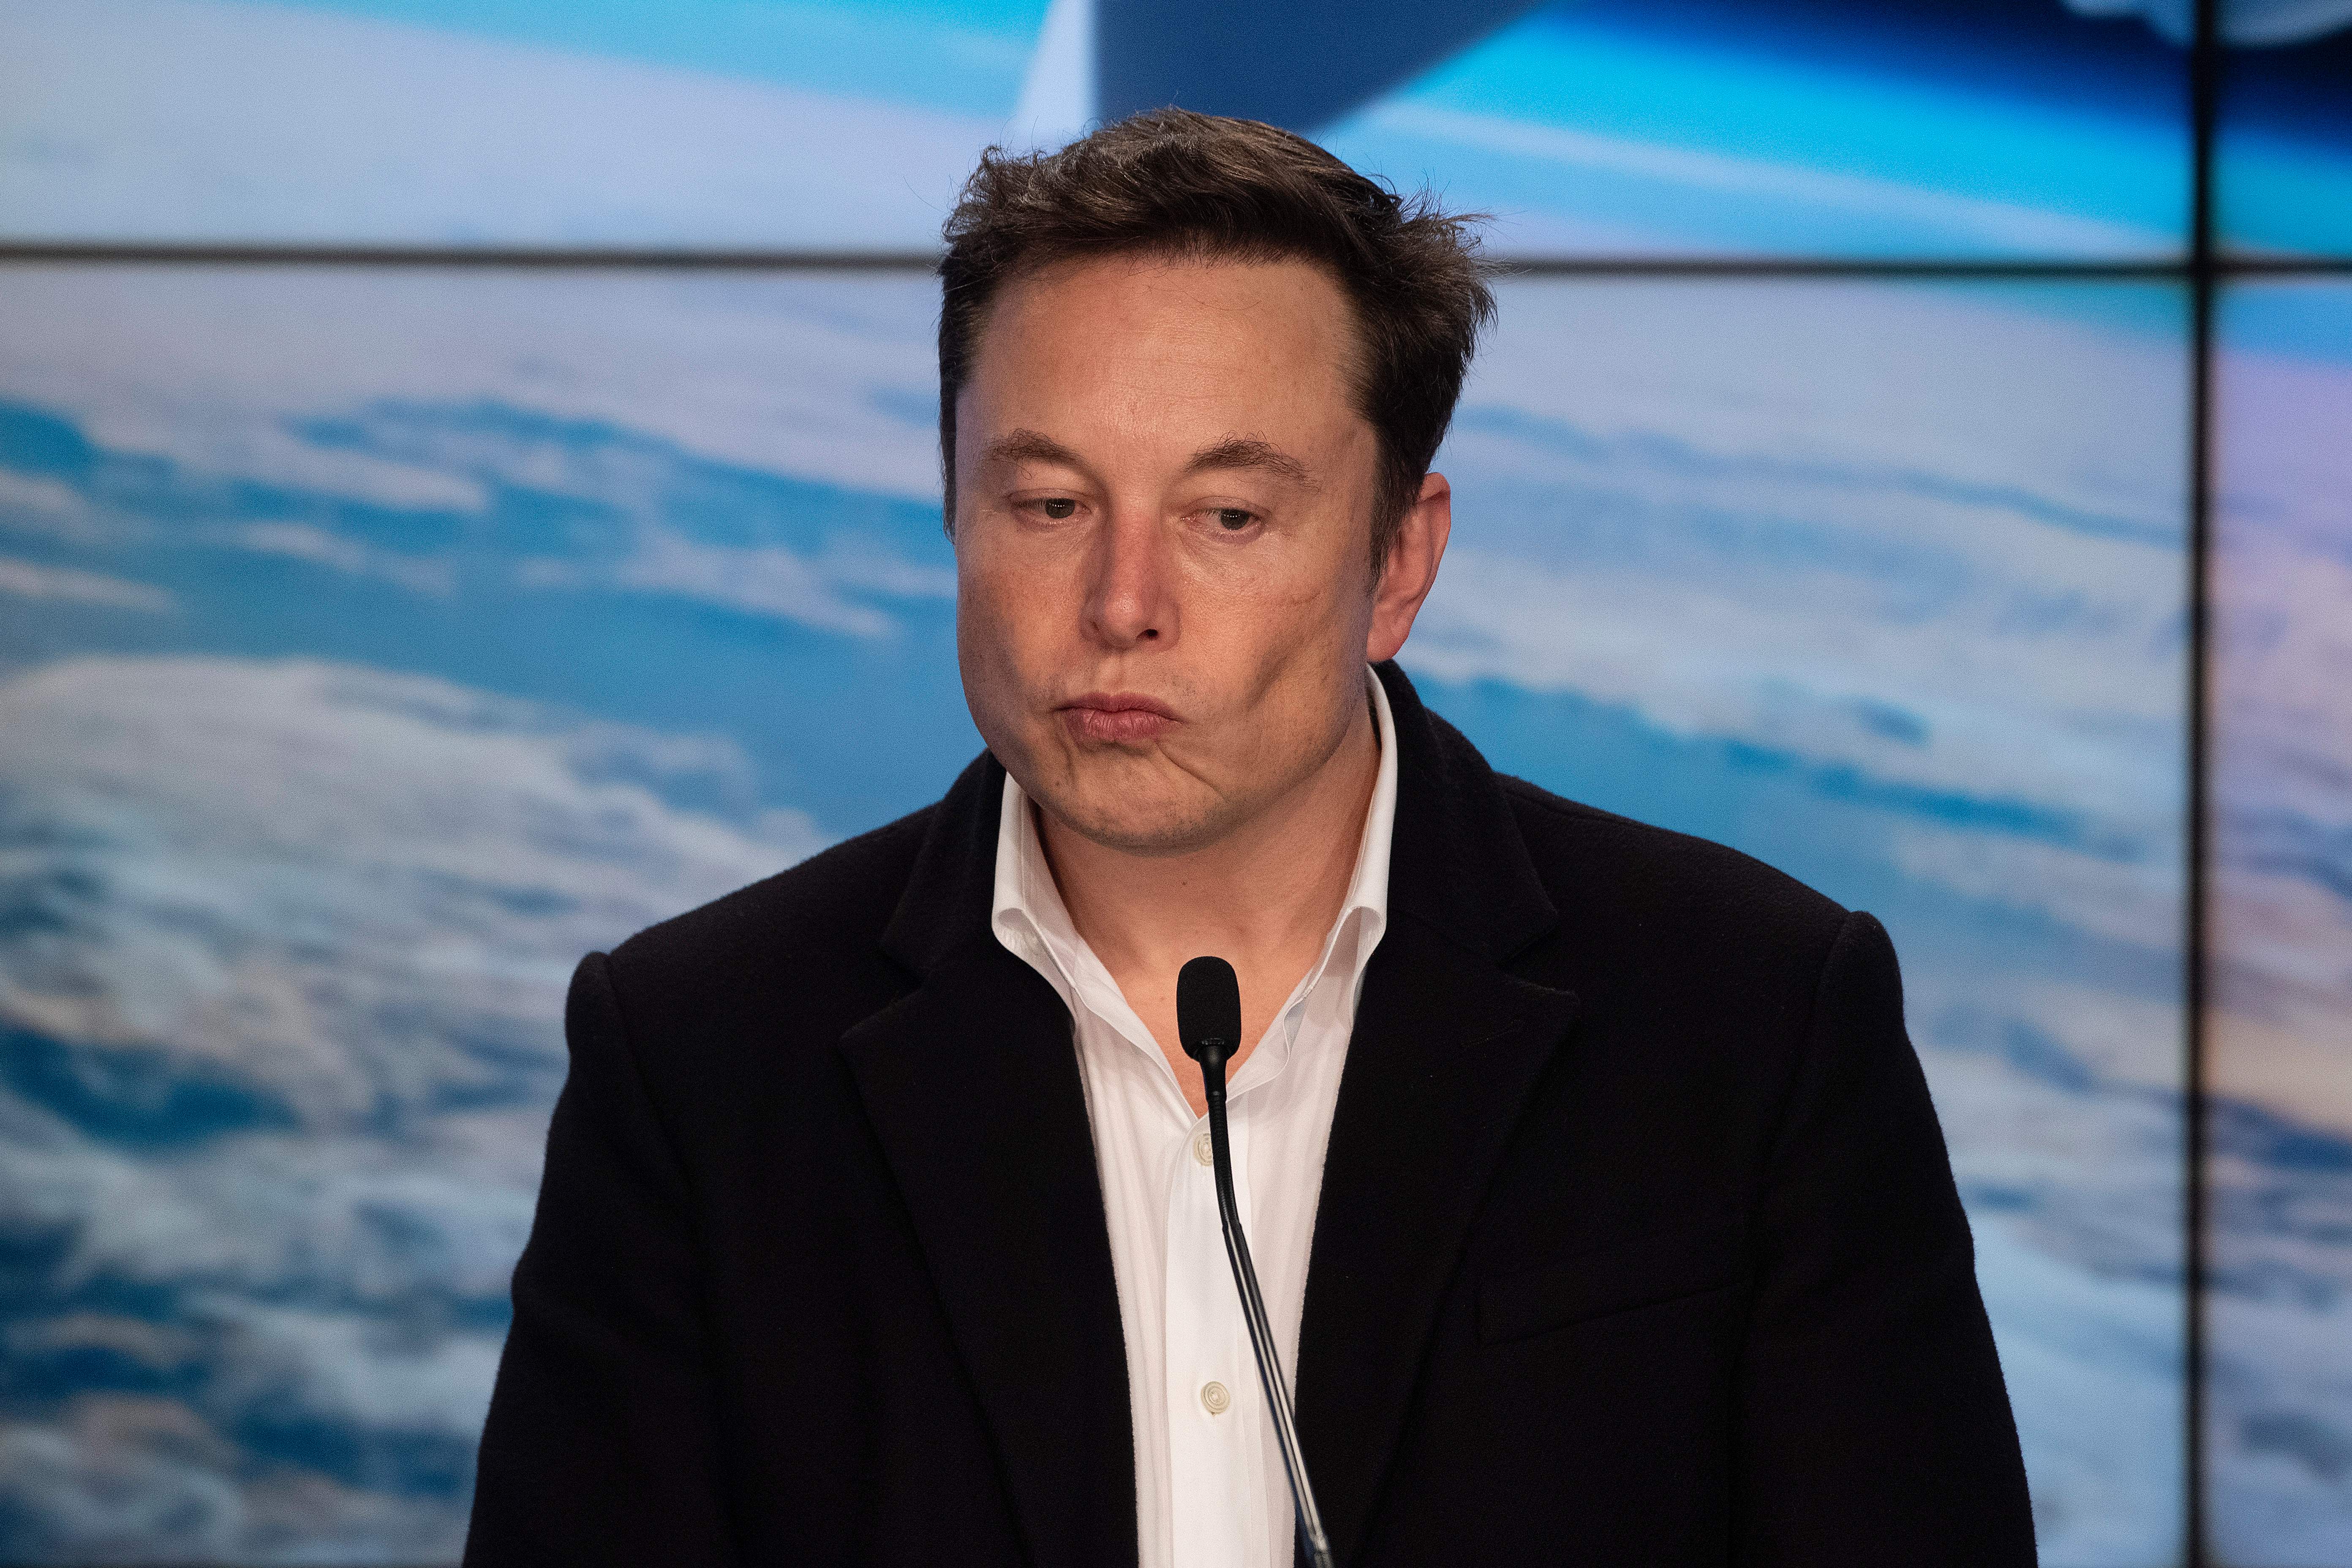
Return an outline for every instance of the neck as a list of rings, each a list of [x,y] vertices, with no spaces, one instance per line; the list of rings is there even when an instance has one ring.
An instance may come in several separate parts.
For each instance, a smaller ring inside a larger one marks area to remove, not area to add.
[[[1210,952],[1230,959],[1242,977],[1245,1015],[1276,1005],[1314,961],[1349,889],[1381,761],[1378,733],[1368,703],[1359,700],[1342,740],[1322,764],[1264,811],[1213,844],[1173,857],[1141,857],[1106,847],[1071,832],[1043,811],[1037,813],[1042,842],[1075,928],[1133,998],[1132,977],[1151,990],[1192,957]]]

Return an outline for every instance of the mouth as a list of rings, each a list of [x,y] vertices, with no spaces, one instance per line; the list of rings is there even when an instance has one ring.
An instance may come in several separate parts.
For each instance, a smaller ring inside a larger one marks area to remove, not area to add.
[[[1056,710],[1066,730],[1078,741],[1108,743],[1134,743],[1151,740],[1172,729],[1179,721],[1173,710],[1164,702],[1140,694],[1089,692],[1066,702]]]

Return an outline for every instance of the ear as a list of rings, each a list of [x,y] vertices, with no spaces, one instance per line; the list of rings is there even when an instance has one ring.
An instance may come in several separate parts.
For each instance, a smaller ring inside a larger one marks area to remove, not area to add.
[[[1432,471],[1424,477],[1417,500],[1404,513],[1375,587],[1372,616],[1366,646],[1366,659],[1376,664],[1394,657],[1407,640],[1417,615],[1434,583],[1451,532],[1451,487],[1443,475]]]

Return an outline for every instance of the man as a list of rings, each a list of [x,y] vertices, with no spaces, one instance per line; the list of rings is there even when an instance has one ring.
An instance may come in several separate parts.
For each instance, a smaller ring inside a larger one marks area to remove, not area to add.
[[[949,226],[940,336],[941,429],[964,684],[987,749],[940,803],[583,963],[567,1020],[572,1057],[481,1457],[469,1563],[921,1564],[1266,1568],[1290,1560],[1291,1507],[1216,1226],[1198,1068],[1178,1047],[1172,991],[1186,959],[1219,953],[1238,970],[1245,1027],[1231,1085],[1236,1181],[1326,1524],[1341,1563],[2026,1564],[2033,1556],[2021,1463],[1940,1134],[1903,1025],[1895,959],[1881,927],[1730,851],[1583,808],[1493,773],[1392,664],[1435,577],[1451,527],[1449,486],[1429,468],[1490,303],[1462,224],[1390,195],[1309,143],[1268,127],[1164,111],[1108,127],[1052,157],[985,159]]]

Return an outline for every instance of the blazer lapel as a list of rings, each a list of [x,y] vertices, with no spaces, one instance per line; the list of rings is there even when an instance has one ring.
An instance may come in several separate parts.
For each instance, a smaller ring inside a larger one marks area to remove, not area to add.
[[[1397,1443],[1441,1297],[1455,1271],[1466,1235],[1524,1103],[1570,1023],[1577,1003],[1571,994],[1519,981],[1414,921],[1393,923],[1367,973],[1328,1143],[1304,1303],[1297,1380],[1300,1439],[1337,1557],[1347,1562],[1359,1548],[1391,1452]]]
[[[1573,994],[1515,978],[1502,964],[1557,925],[1557,912],[1537,877],[1499,784],[1469,742],[1423,708],[1401,670],[1382,665],[1398,732],[1400,791],[1392,845],[1390,927],[1366,973],[1328,1143],[1304,1303],[1297,1373],[1300,1437],[1336,1553],[1344,1561],[1359,1551],[1408,1409],[1441,1298],[1456,1271],[1467,1235],[1525,1103],[1570,1026],[1578,1005]]]
[[[1132,1435],[1123,1340],[1095,1155],[1066,1009],[1045,980],[998,945],[985,926],[1001,773],[983,757],[943,802],[885,947],[922,973],[921,986],[847,1032],[841,1048],[910,1215],[959,1352],[993,1433],[1021,1530],[1039,1568],[1093,1568],[1138,1561]],[[983,820],[989,848],[974,868]]]

